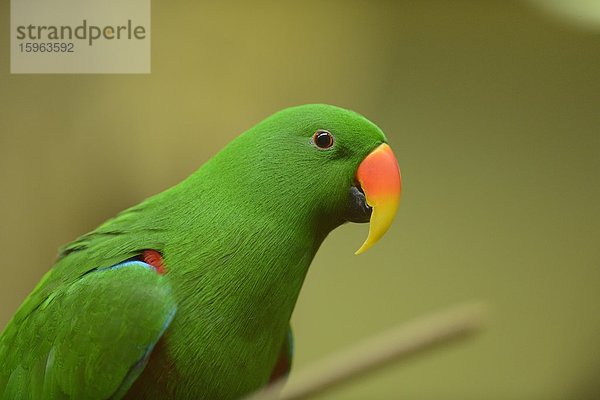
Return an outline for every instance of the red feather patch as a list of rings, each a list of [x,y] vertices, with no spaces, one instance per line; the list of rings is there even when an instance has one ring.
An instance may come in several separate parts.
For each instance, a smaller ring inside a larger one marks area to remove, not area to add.
[[[287,351],[281,351],[275,366],[270,376],[269,380],[269,384],[274,382],[288,375],[290,371],[291,363],[289,356]]]
[[[158,273],[162,275],[167,272],[161,255],[158,251],[152,250],[145,250],[142,254],[142,260],[146,263],[152,266]]]

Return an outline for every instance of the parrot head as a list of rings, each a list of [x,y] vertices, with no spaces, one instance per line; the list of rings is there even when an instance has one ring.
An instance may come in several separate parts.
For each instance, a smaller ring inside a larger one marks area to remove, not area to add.
[[[228,147],[242,150],[246,156],[241,164],[239,156],[235,163],[244,169],[238,172],[247,178],[239,185],[250,184],[255,192],[259,191],[268,198],[268,206],[274,210],[284,204],[293,213],[311,216],[320,230],[328,232],[346,222],[370,223],[369,235],[355,254],[363,253],[377,242],[390,227],[399,205],[401,188],[401,177],[397,161],[382,130],[358,113],[330,105],[310,104],[285,109],[272,115],[242,135]]]

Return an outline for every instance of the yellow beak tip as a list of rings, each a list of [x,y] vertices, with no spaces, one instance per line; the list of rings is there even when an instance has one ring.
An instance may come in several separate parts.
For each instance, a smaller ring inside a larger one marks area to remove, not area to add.
[[[365,253],[371,246],[372,248],[373,243],[370,243],[370,240],[366,240],[361,246],[361,247],[353,254],[358,255]]]
[[[363,249],[361,245],[361,249],[360,247],[354,254],[355,255],[359,255],[365,252],[366,250]]]

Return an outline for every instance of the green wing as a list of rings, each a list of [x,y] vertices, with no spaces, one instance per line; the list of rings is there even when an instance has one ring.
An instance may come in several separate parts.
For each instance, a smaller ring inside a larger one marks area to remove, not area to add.
[[[0,337],[0,395],[2,399],[109,399],[122,397],[142,371],[154,346],[170,323],[176,311],[176,306],[167,280],[148,265],[137,260],[106,268],[92,270],[66,285],[59,286],[41,302],[31,306],[27,301]]]

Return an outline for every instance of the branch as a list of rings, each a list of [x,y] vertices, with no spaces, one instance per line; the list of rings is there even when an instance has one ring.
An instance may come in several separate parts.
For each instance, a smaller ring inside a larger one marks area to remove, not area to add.
[[[282,394],[286,379],[282,379],[246,398],[246,400],[302,400],[324,392],[393,363],[405,362],[413,356],[418,355],[470,336],[481,328],[485,311],[483,304],[469,304],[455,307],[451,309],[422,317],[408,323],[402,324],[387,331],[369,338],[353,347],[340,353],[332,355],[310,367],[300,371]]]

